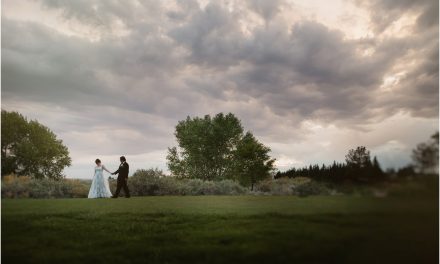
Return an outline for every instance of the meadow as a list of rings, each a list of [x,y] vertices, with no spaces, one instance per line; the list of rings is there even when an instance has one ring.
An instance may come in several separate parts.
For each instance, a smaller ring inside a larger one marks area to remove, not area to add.
[[[157,196],[110,199],[2,199],[2,263],[9,263],[438,263],[438,191],[398,196],[379,197],[348,195],[299,197],[295,196]]]

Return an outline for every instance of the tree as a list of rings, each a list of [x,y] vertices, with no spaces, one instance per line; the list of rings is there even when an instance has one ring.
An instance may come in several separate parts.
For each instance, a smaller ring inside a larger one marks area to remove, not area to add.
[[[439,147],[439,132],[432,135],[430,140],[426,142],[418,144],[416,148],[414,149],[412,154],[412,158],[415,164],[415,166],[421,173],[436,172],[438,173],[438,169]]]
[[[271,171],[273,171],[275,159],[271,159],[269,155],[270,149],[262,144],[256,140],[252,133],[247,132],[245,136],[238,142],[237,147],[233,154],[234,158],[234,174],[238,179],[240,183],[246,186],[251,185],[251,190],[253,190],[254,184],[261,180],[265,179],[269,176]]]
[[[370,152],[363,146],[359,146],[355,149],[351,149],[345,157],[346,157],[346,161],[347,165],[359,168],[363,168],[371,165],[370,154]]]
[[[181,152],[175,147],[168,149],[167,163],[170,170],[175,176],[186,178],[197,178],[205,180],[214,180],[227,178],[227,174],[231,173],[230,166],[232,152],[243,134],[243,129],[239,120],[232,114],[224,115],[220,113],[213,118],[206,114],[204,118],[195,117],[190,119],[189,115],[186,120],[179,121],[176,127],[175,135]]]
[[[27,134],[28,124],[26,120],[23,116],[16,112],[7,112],[2,109],[1,116],[1,170],[2,176],[8,174],[15,173],[17,169],[17,158],[14,154],[15,150],[19,147],[19,143],[24,141]]]
[[[379,180],[383,180],[384,176],[376,157],[374,159],[373,163],[371,162],[370,153],[364,146],[359,146],[355,149],[351,149],[346,156],[346,160],[347,168],[346,167],[344,178],[349,181],[354,181],[360,183],[368,183],[373,182]]]
[[[1,144],[2,172],[2,176],[12,173],[19,175],[29,175],[39,179],[45,177],[58,179],[63,177],[62,172],[65,167],[71,165],[71,159],[67,147],[63,145],[61,140],[57,139],[55,134],[48,128],[36,121],[29,121],[20,114],[16,112],[8,112],[2,109],[1,118],[2,122],[1,133],[2,140]]]
[[[260,175],[267,173],[266,168],[270,164],[264,158],[270,150],[257,141],[254,136],[250,133],[243,134],[243,128],[240,121],[231,113],[226,115],[220,113],[212,118],[207,114],[202,118],[197,117],[191,118],[188,116],[184,121],[179,121],[176,127],[175,135],[178,143],[178,147],[168,148],[167,163],[169,169],[175,176],[183,178],[196,178],[208,180],[236,179],[245,182],[246,176],[250,174],[248,169],[240,169],[239,166],[246,166],[251,163],[255,165],[254,172],[258,172],[254,179],[247,181],[251,184],[259,179]]]
[[[371,173],[373,177],[377,180],[381,180],[382,179],[386,176],[382,169],[378,161],[376,156],[374,156],[372,165],[371,169]]]

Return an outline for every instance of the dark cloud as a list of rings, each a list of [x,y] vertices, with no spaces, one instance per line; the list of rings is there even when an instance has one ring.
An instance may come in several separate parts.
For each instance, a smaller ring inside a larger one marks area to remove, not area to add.
[[[52,102],[62,100],[66,102],[77,101],[86,101],[90,103],[97,99],[97,89],[99,85],[93,74],[92,70],[86,65],[91,65],[93,59],[85,54],[93,53],[94,49],[80,39],[70,38],[61,36],[54,31],[33,23],[12,21],[3,17],[2,22],[2,86],[3,98],[13,97],[17,96],[35,100],[39,99]]]
[[[130,2],[122,12],[118,3],[94,2],[90,4],[83,2],[44,1],[44,7],[61,9],[66,20],[74,18],[87,24],[100,20],[111,29],[111,21],[116,18],[128,25],[129,34],[124,37],[109,39],[105,34],[101,41],[92,42],[78,38],[64,36],[43,26],[28,22],[17,22],[3,18],[3,49],[4,57],[2,64],[5,75],[3,80],[5,96],[21,95],[44,100],[59,100],[107,103],[151,113],[166,109],[163,104],[193,105],[201,96],[208,100],[221,97],[228,100],[225,90],[236,89],[238,93],[258,98],[261,104],[268,106],[275,113],[282,116],[293,112],[305,118],[353,119],[357,115],[362,123],[369,114],[366,108],[383,107],[375,104],[375,94],[387,73],[400,58],[412,50],[418,49],[421,70],[414,71],[425,73],[424,67],[431,67],[431,71],[438,69],[438,61],[432,59],[430,50],[420,50],[415,38],[389,38],[366,41],[346,40],[343,31],[331,30],[324,25],[313,21],[305,21],[291,25],[279,22],[257,27],[247,36],[240,30],[239,19],[244,13],[257,11],[266,18],[273,17],[279,10],[280,3],[265,4],[258,1],[249,2],[252,11],[231,10],[225,5],[214,2],[202,8],[192,2],[180,5],[176,13],[192,9],[181,22],[175,24],[168,19],[169,14],[164,6],[144,3],[138,6]],[[430,100],[436,92],[434,84],[438,75],[433,74],[421,79],[409,74],[404,81],[420,87],[417,102],[407,102],[409,111],[425,96],[430,103],[427,107],[436,108]],[[376,3],[370,6],[383,5],[383,10],[401,10],[415,7],[413,1],[400,3],[390,2]],[[157,20],[135,20],[139,13],[152,14]],[[362,56],[358,50],[367,46],[375,50],[371,56]],[[182,70],[193,67],[194,74],[181,75]],[[425,10],[429,2],[423,2],[418,9]],[[406,108],[397,102],[395,107]],[[439,47],[431,43],[432,49]]]
[[[213,1],[203,5],[195,1],[162,2],[158,1],[59,1],[45,0],[40,3],[44,12],[55,11],[60,15],[61,22],[87,29],[77,34],[67,34],[62,28],[50,27],[39,21],[25,21],[9,16],[14,10],[2,9],[2,103],[16,109],[28,103],[62,107],[63,115],[74,121],[59,121],[58,129],[73,143],[76,136],[84,141],[100,138],[94,146],[98,149],[101,144],[107,144],[106,151],[111,155],[127,144],[134,155],[164,149],[172,143],[172,133],[175,123],[189,115],[214,114],[218,112],[232,112],[242,119],[245,126],[267,142],[289,142],[306,138],[310,131],[304,122],[313,121],[345,128],[362,130],[361,126],[373,125],[401,111],[423,118],[437,118],[438,111],[438,1],[356,1],[359,6],[369,11],[374,34],[361,38],[348,38],[344,31],[310,18],[290,20],[279,18],[289,5],[282,1]],[[403,19],[405,15],[416,15],[414,23],[408,26],[410,34],[389,34],[394,22]],[[42,118],[50,119],[57,114],[44,108]],[[387,77],[394,82],[392,86],[384,88],[384,81]],[[81,144],[77,151],[87,148]],[[110,145],[116,140],[117,146]]]
[[[243,47],[243,35],[238,29],[237,19],[239,18],[239,14],[228,11],[226,7],[213,2],[208,4],[205,8],[192,15],[184,25],[171,28],[168,33],[175,41],[177,45],[181,45],[188,50],[189,54],[188,62],[202,66],[215,67],[228,67],[236,64],[240,61],[239,54]]]
[[[265,20],[269,20],[273,18],[279,12],[282,7],[283,2],[279,0],[266,1],[264,0],[248,0],[247,3],[251,10],[255,11],[257,13],[262,16]]]
[[[407,111],[416,116],[421,117],[438,117],[439,105],[438,101],[439,93],[439,68],[438,64],[439,36],[438,34],[439,30],[438,24],[439,18],[439,2],[434,0],[412,1],[396,1],[389,0],[385,1],[359,1],[360,4],[368,7],[371,14],[371,26],[381,35],[396,22],[406,16],[416,16],[415,24],[409,28],[410,35],[405,37],[404,44],[408,52],[402,54],[402,58],[397,63],[403,65],[408,65],[402,70],[405,72],[391,92],[382,96],[383,100],[379,100],[382,104],[384,111],[393,112],[397,110]],[[394,50],[401,49],[401,46],[392,42],[386,50]]]
[[[417,15],[417,29],[425,30],[430,27],[438,27],[439,11],[439,3],[435,0],[421,0],[417,1],[407,0],[375,0],[371,1],[359,0],[355,0],[359,5],[367,7],[371,13],[371,22],[373,27],[376,32],[381,33],[394,22],[405,15]]]

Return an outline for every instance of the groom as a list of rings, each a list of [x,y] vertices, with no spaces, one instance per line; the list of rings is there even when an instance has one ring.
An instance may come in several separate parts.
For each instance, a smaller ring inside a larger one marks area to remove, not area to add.
[[[121,188],[123,188],[125,193],[125,197],[128,198],[130,197],[129,190],[127,184],[128,177],[129,171],[129,166],[124,156],[120,156],[120,161],[121,163],[117,171],[111,174],[114,175],[119,173],[117,180],[117,187],[116,191],[112,197],[113,198],[118,198]]]

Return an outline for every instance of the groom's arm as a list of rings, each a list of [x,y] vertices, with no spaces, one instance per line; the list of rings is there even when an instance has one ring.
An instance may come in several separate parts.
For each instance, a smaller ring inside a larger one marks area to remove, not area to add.
[[[120,169],[119,167],[118,170],[112,173],[114,175],[118,173],[119,173]]]

